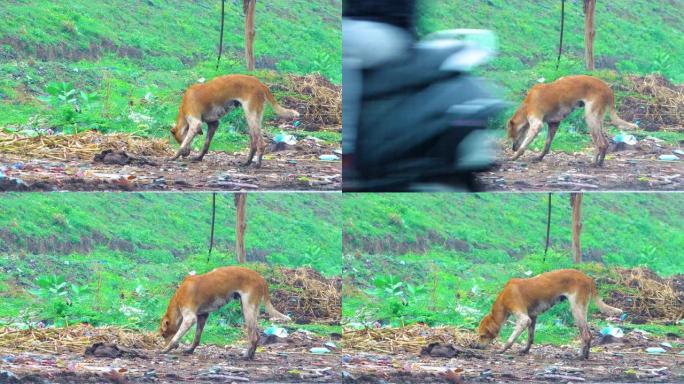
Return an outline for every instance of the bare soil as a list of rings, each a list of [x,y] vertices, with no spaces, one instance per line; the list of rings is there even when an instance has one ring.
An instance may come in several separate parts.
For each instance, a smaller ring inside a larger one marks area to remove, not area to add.
[[[254,361],[246,360],[241,356],[244,349],[236,346],[222,347],[201,344],[192,356],[184,355],[180,352],[163,355],[153,350],[137,349],[132,352],[139,357],[101,358],[74,353],[59,353],[29,352],[5,350],[0,351],[0,383],[165,383],[208,382],[235,383],[246,382],[255,383],[294,382],[329,383],[342,381],[339,372],[339,354],[336,350],[324,355],[311,354],[309,348],[323,346],[327,339],[314,336],[289,337],[287,342],[281,342],[259,346]]]
[[[606,190],[623,191],[655,190],[660,191],[684,191],[684,156],[679,155],[679,161],[663,161],[658,159],[659,155],[670,154],[679,149],[662,142],[644,140],[633,146],[625,146],[623,150],[609,152],[602,167],[593,166],[593,149],[583,153],[570,154],[553,150],[540,162],[533,162],[534,158],[540,154],[536,151],[528,151],[517,161],[501,160],[492,171],[481,173],[478,178],[486,191],[602,191]],[[504,158],[509,158],[512,154],[510,147],[503,150]]]
[[[296,146],[282,151],[268,152],[264,157],[261,168],[242,165],[246,158],[246,154],[231,154],[210,150],[201,163],[188,160],[171,161],[166,157],[149,156],[126,165],[110,164],[85,160],[61,161],[13,156],[1,156],[0,167],[6,177],[0,177],[0,191],[166,191],[271,190],[341,190],[341,161],[319,161],[319,155],[332,153],[334,148],[322,145]]]
[[[645,348],[658,345],[665,340],[656,340],[648,335],[632,332],[603,346],[597,334],[588,361],[578,358],[579,346],[534,345],[528,355],[520,355],[516,352],[520,345],[513,347],[514,351],[503,354],[490,350],[467,350],[465,357],[445,358],[422,356],[415,354],[385,354],[345,351],[342,367],[342,376],[346,382],[363,383],[425,383],[510,382],[545,383],[553,382],[568,383],[591,382],[684,382],[684,358],[681,345],[683,338],[674,335],[668,342],[679,347],[667,348],[664,354],[647,354]]]

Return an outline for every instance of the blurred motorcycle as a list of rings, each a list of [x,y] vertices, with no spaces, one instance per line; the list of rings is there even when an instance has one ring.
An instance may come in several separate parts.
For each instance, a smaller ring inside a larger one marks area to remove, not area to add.
[[[485,80],[469,74],[474,69],[490,60],[496,53],[496,37],[492,32],[485,30],[461,29],[442,31],[431,34],[418,42],[409,42],[391,26],[373,22],[346,20],[343,24],[344,53],[343,70],[343,191],[415,191],[446,190],[479,191],[475,173],[485,171],[494,164],[496,153],[494,140],[487,131],[488,120],[509,105],[497,96],[501,93]],[[365,46],[371,44],[371,49],[355,50],[354,45]],[[382,60],[374,60],[385,52],[387,46],[392,47]]]

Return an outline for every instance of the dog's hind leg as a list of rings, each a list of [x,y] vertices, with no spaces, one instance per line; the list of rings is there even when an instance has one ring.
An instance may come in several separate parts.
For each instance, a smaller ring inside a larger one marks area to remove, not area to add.
[[[204,145],[199,155],[193,158],[192,161],[198,162],[201,161],[208,151],[210,144],[217,129],[219,125],[218,120],[213,122],[207,122],[208,130]]]
[[[559,126],[559,122],[548,122],[548,131],[547,136],[543,150],[541,154],[533,160],[536,162],[542,161],[545,155],[549,153],[552,140],[553,140]]]
[[[528,120],[529,124],[529,128],[523,141],[521,145],[513,155],[510,160],[513,161],[519,158],[525,151],[534,138],[538,135],[543,125],[543,121],[541,119],[533,117],[529,117]]]
[[[528,353],[533,343],[537,317],[535,316],[531,316],[530,319],[531,321],[528,327],[528,339],[525,348],[520,351],[520,354],[524,354]]]
[[[248,338],[250,344],[246,353],[245,357],[250,360],[254,359],[254,357],[257,346],[259,336],[258,335],[257,323],[259,311],[259,300],[248,293],[244,295],[241,295],[241,301],[244,320]]]
[[[596,149],[596,153],[594,159],[594,165],[602,167],[608,147],[608,140],[603,131],[602,122],[605,112],[602,107],[597,106],[593,103],[586,103],[585,108],[585,120],[589,128],[592,139]]]
[[[516,322],[516,326],[513,332],[505,344],[501,352],[502,353],[508,350],[519,336],[521,335],[525,328],[528,328],[532,322],[531,318],[527,314],[521,313],[516,313],[517,320]]]
[[[570,304],[572,313],[575,323],[579,330],[582,343],[582,350],[581,355],[583,359],[588,359],[592,336],[587,321],[587,314],[589,297],[587,293],[578,292],[576,295],[568,295],[568,300]]]
[[[195,349],[199,345],[204,326],[205,326],[209,314],[202,314],[197,316],[197,322],[195,334],[193,342],[191,346],[187,349],[182,352],[185,354],[193,354]]]

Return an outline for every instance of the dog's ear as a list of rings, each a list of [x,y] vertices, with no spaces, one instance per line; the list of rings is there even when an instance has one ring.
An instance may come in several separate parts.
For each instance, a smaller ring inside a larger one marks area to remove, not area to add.
[[[169,323],[170,323],[168,318],[164,317],[161,322],[161,324],[160,329],[162,333],[166,332],[168,329]]]

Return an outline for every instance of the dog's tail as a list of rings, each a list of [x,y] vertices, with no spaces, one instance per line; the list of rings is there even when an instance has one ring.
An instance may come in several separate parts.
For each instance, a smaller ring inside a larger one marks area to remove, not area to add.
[[[614,106],[614,104],[610,104],[610,108],[609,112],[610,122],[614,125],[620,128],[630,130],[635,130],[639,128],[636,124],[630,123],[624,120],[623,120],[618,116]]]
[[[299,117],[299,113],[296,110],[284,108],[277,102],[273,95],[270,91],[266,86],[262,84],[264,94],[266,98],[272,106],[277,115],[284,118],[294,118]]]
[[[264,304],[266,311],[269,315],[271,321],[291,321],[290,317],[281,313],[272,305],[267,284],[262,285],[262,301]]]
[[[594,301],[598,308],[601,313],[607,315],[618,316],[622,314],[624,310],[614,307],[610,306],[603,302],[598,293],[596,287],[595,282],[592,281],[592,294]]]

